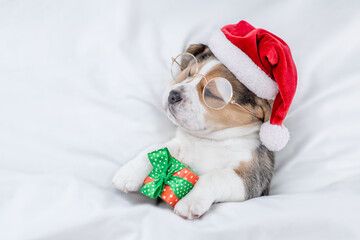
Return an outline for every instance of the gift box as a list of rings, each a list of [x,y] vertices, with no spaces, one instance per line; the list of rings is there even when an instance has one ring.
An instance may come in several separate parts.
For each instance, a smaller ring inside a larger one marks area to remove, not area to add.
[[[173,207],[177,204],[177,202],[187,194],[193,187],[197,181],[199,177],[187,166],[183,164],[172,156],[167,148],[164,148],[147,154],[150,162],[154,168],[145,180],[144,185],[141,190],[141,193],[151,198],[155,198],[160,197],[166,202]]]

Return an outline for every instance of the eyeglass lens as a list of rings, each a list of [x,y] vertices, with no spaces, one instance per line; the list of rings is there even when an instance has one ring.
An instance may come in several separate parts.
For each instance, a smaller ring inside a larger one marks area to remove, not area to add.
[[[215,78],[211,80],[210,80],[203,90],[203,98],[206,105],[211,108],[216,109],[220,109],[226,106],[230,101],[232,97],[232,87],[230,83],[226,79],[222,78]]]
[[[197,60],[195,56],[189,53],[183,53],[174,58],[171,67],[171,72],[173,79],[177,82],[181,82],[188,78],[192,78],[197,74],[198,68],[198,64]]]

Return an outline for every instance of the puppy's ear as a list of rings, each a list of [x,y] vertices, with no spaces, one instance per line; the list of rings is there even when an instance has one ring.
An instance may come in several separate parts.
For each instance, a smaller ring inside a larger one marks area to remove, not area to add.
[[[257,97],[256,100],[255,114],[258,117],[263,119],[263,122],[266,122],[270,120],[272,107],[273,101],[270,101],[263,99]]]
[[[203,44],[192,44],[187,48],[186,52],[193,54],[195,56],[196,56],[202,53],[206,50],[207,46]]]
[[[264,123],[265,122],[269,121],[271,116],[272,106],[273,101],[269,102],[271,101],[265,100],[266,104],[262,105],[264,116],[263,114],[264,118],[263,116]]]
[[[209,48],[206,45],[202,44],[193,44],[189,46],[185,52],[189,53],[195,56],[198,60],[199,61],[201,61],[203,59],[199,56],[201,55]],[[185,67],[187,67],[189,64],[189,60],[190,62],[191,58],[182,58],[181,65]]]

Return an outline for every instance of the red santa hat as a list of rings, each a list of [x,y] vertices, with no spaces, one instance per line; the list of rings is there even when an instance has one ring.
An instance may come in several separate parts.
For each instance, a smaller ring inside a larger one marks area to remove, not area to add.
[[[245,21],[241,21],[237,24],[227,25],[213,33],[209,42],[209,47],[215,55],[237,78],[242,83],[259,97],[269,100],[274,100],[270,121],[263,123],[260,129],[260,139],[267,148],[272,151],[279,151],[286,145],[289,139],[289,133],[286,127],[282,123],[285,118],[295,93],[297,84],[297,72],[289,47],[283,40],[271,33],[263,29],[256,28]]]

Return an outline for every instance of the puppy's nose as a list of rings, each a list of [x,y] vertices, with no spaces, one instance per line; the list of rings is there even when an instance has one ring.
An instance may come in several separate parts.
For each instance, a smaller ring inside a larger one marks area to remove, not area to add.
[[[173,90],[171,91],[170,91],[168,99],[169,104],[175,104],[176,102],[180,102],[182,99],[180,95],[180,92]]]

